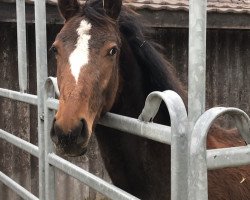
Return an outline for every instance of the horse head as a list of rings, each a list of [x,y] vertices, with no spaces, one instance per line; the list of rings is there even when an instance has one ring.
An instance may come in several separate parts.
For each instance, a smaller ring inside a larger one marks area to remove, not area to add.
[[[59,103],[59,107],[55,117],[51,131],[51,138],[58,148],[65,154],[72,156],[77,156],[85,153],[91,135],[97,122],[101,115],[110,110],[116,98],[119,80],[119,58],[121,43],[119,29],[117,20],[121,9],[122,1],[118,0],[88,1],[83,5],[79,4],[77,0],[58,0],[59,11],[65,20],[64,26],[56,37],[51,49],[54,53],[57,61],[57,73],[58,85],[60,92]]]

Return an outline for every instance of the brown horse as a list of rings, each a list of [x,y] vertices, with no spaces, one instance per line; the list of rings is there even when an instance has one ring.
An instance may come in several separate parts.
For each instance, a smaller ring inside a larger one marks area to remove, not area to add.
[[[137,19],[135,13],[122,6],[122,0],[99,0],[87,1],[84,5],[80,5],[76,0],[59,0],[58,3],[60,11],[65,20],[65,24],[57,36],[51,49],[55,54],[57,61],[57,76],[60,93],[59,106],[51,131],[51,138],[57,146],[65,154],[72,156],[79,156],[86,152],[88,143],[92,133],[95,132],[106,168],[114,184],[123,189],[142,199],[153,200],[170,199],[170,146],[153,141],[117,131],[103,126],[96,126],[97,121],[108,111],[132,117],[137,118],[142,110],[147,95],[153,91],[173,90],[182,96],[185,102],[186,93],[176,75],[173,68],[156,49],[152,43],[146,41],[142,32],[142,28]],[[249,167],[216,170],[209,172],[209,200],[250,200],[250,171]],[[243,141],[235,131],[230,131],[225,135],[223,129],[213,127],[208,137],[208,148],[214,148],[243,145]],[[169,113],[162,105],[154,122],[170,125]]]

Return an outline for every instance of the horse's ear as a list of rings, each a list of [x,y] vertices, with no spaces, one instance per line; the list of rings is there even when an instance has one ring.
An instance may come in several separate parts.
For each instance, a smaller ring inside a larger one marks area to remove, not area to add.
[[[66,20],[67,20],[73,16],[74,16],[75,13],[79,10],[80,6],[78,2],[78,0],[58,0],[58,7],[61,14],[65,19]]]
[[[106,10],[106,14],[110,17],[114,19],[117,19],[120,13],[122,4],[122,0],[103,0],[104,8]]]

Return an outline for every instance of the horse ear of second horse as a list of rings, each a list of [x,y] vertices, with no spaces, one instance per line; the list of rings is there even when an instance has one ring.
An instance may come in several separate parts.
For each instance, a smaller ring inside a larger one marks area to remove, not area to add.
[[[58,0],[58,7],[61,14],[63,18],[64,17],[66,21],[73,16],[74,16],[75,13],[79,10],[80,6],[78,2],[78,0]]]
[[[122,0],[103,0],[104,8],[106,10],[106,14],[110,17],[116,20],[118,17],[120,13],[122,4]]]

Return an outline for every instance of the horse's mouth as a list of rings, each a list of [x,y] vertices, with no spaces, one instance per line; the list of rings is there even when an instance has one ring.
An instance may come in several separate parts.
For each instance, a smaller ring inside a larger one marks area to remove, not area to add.
[[[71,154],[70,152],[70,154],[66,154],[67,156],[72,157],[77,157],[85,155],[87,151],[87,148],[83,148],[85,149],[80,149],[82,150],[76,153]]]
[[[72,148],[63,148],[61,147],[60,149],[60,147],[56,149],[57,153],[61,155],[64,155],[70,157],[77,157],[85,155],[87,151],[87,147],[83,148],[76,149],[74,148],[70,149]]]

